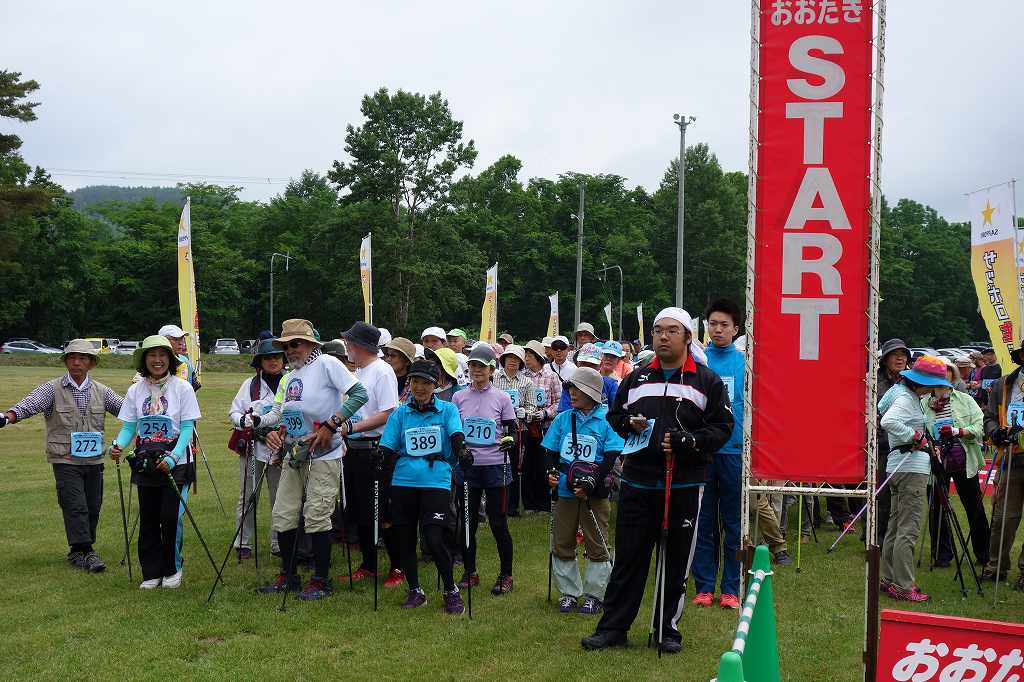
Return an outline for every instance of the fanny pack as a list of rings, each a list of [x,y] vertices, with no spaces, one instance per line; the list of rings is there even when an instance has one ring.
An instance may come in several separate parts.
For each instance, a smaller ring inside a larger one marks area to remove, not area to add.
[[[156,474],[160,473],[157,468],[161,460],[172,451],[177,441],[153,440],[142,440],[137,446],[134,452],[128,458],[129,466],[134,473],[143,474]]]

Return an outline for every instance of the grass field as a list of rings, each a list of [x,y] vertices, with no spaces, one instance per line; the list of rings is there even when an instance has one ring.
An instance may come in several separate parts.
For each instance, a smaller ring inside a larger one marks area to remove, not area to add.
[[[123,547],[115,467],[106,466],[106,495],[97,548],[110,567],[104,574],[91,575],[69,568],[64,559],[67,549],[51,471],[42,454],[43,422],[40,417],[0,430],[0,510],[2,547],[0,570],[6,590],[0,629],[4,679],[128,678],[271,679],[321,680],[326,678],[559,679],[612,676],[623,679],[707,680],[715,674],[718,656],[729,646],[738,615],[733,611],[687,607],[683,620],[684,654],[660,659],[644,646],[650,606],[646,600],[625,650],[584,654],[578,640],[592,631],[595,620],[579,615],[561,616],[547,601],[547,517],[536,515],[510,521],[515,542],[515,591],[504,598],[492,598],[486,589],[474,590],[474,620],[446,618],[441,612],[432,566],[420,571],[429,599],[427,606],[411,613],[399,609],[405,590],[383,590],[379,613],[372,610],[372,585],[340,588],[333,598],[313,605],[291,600],[286,614],[278,611],[279,600],[257,596],[251,588],[272,578],[276,570],[262,537],[260,570],[229,562],[226,578],[211,607],[204,603],[214,575],[191,529],[186,531],[184,584],[181,590],[141,592],[118,563]],[[863,551],[851,537],[832,556],[824,553],[836,533],[822,528],[818,544],[803,546],[802,573],[782,567],[774,577],[783,680],[859,680],[863,623]],[[218,486],[230,510],[238,494],[236,459],[226,448],[228,406],[245,373],[207,371],[199,398],[204,417],[199,425]],[[1018,622],[1024,619],[1024,594],[1000,589],[1006,600],[993,610],[990,583],[984,597],[961,598],[950,569],[927,571],[919,571],[918,582],[934,598],[916,610]],[[222,516],[205,471],[201,471],[194,513],[219,562],[234,531],[233,520]],[[58,374],[53,367],[17,367],[0,363],[0,409],[6,409],[39,383]],[[484,582],[492,581],[497,565],[493,542],[482,524],[479,565]],[[102,365],[93,376],[123,392],[132,372]],[[269,510],[265,500],[261,506],[260,532],[269,526]],[[344,553],[335,548],[335,575],[344,563]],[[117,432],[117,420],[107,419],[107,440]]]

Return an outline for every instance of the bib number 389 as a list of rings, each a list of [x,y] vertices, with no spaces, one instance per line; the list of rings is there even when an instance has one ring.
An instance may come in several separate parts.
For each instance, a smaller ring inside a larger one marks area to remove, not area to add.
[[[407,454],[411,456],[426,456],[441,453],[441,429],[437,426],[429,426],[409,429],[405,432],[405,444]]]

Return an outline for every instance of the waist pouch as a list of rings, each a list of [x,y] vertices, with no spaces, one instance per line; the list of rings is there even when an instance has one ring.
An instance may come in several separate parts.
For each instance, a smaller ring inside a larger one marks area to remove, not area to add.
[[[943,444],[941,449],[943,466],[946,472],[951,474],[965,471],[967,454],[960,440],[956,439],[947,444]]]
[[[162,458],[172,451],[178,441],[150,440],[143,440],[137,445],[134,453],[128,459],[129,466],[134,473],[141,474],[161,474],[157,468]]]

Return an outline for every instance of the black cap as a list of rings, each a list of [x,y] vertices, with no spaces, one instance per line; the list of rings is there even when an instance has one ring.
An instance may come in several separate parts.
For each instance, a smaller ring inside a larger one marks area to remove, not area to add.
[[[901,338],[893,338],[884,343],[881,348],[881,356],[883,359],[892,352],[901,351],[906,355],[908,362],[911,358],[911,354],[908,348]]]
[[[379,329],[362,321],[354,323],[351,328],[341,335],[345,340],[371,352],[377,353],[380,337],[380,333]]]
[[[439,384],[438,370],[437,365],[433,362],[425,360],[418,360],[411,365],[408,375],[409,378],[418,377],[427,380],[435,384]]]

